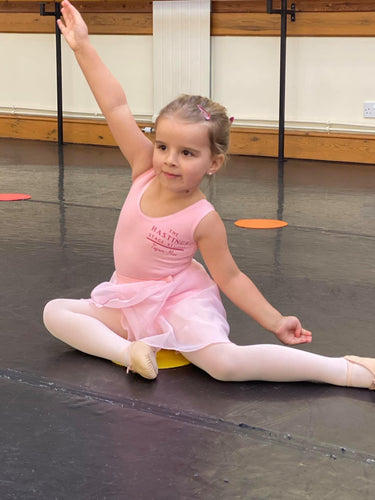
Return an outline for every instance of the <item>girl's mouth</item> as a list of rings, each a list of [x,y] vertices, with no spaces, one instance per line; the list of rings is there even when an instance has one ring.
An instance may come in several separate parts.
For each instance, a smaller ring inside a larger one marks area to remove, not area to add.
[[[167,172],[163,172],[164,175],[169,179],[173,179],[181,176],[179,176],[179,175]]]

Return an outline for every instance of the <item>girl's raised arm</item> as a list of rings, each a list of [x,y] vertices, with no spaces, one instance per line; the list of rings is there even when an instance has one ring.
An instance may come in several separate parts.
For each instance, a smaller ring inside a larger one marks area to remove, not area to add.
[[[73,51],[78,62],[98,104],[106,119],[114,138],[133,169],[133,179],[152,166],[153,144],[140,130],[129,108],[126,96],[119,83],[102,61],[89,40],[87,27],[80,14],[68,0],[63,0],[62,5],[62,13],[64,22],[58,19],[58,26]]]

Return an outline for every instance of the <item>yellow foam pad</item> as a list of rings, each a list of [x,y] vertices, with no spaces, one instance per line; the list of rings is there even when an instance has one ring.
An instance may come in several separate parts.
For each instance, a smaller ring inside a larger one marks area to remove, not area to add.
[[[165,369],[178,367],[183,366],[190,364],[190,362],[180,353],[176,351],[163,349],[158,352],[156,357],[159,370],[160,369]]]
[[[163,369],[174,368],[184,366],[191,363],[180,353],[176,351],[172,350],[167,350],[163,349],[159,351],[158,350],[156,358],[159,369]],[[112,362],[121,366],[125,366],[114,361]]]
[[[284,221],[271,219],[240,219],[235,222],[236,226],[244,228],[262,229],[266,229],[279,228],[284,227],[288,225],[288,223]]]

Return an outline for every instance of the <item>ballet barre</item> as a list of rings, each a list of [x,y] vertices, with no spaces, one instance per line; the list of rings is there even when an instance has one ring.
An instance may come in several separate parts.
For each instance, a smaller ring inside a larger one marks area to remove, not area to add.
[[[295,14],[296,6],[293,2],[290,9],[287,8],[287,0],[281,0],[281,9],[273,9],[273,0],[267,0],[267,12],[270,14],[279,14],[281,17],[280,44],[280,69],[279,92],[279,130],[278,153],[278,157],[279,163],[283,163],[285,160],[284,154],[285,146],[285,97],[286,75],[286,49],[287,27],[287,16],[291,15],[291,21],[295,22],[296,18]]]
[[[55,19],[55,26],[56,48],[56,69],[57,91],[57,111],[58,133],[58,145],[61,146],[63,145],[63,111],[62,88],[62,67],[61,44],[61,32],[57,24],[57,20],[61,18],[61,9],[60,2],[54,2],[54,11],[50,12],[46,12],[45,3],[40,3],[40,16],[53,16]]]

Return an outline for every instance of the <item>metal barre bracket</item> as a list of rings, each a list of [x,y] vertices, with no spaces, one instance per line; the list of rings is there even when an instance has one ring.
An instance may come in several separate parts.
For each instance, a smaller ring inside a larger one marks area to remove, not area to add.
[[[283,14],[290,15],[291,17],[291,21],[295,23],[296,17],[296,4],[294,3],[291,4],[291,8],[284,11],[283,9],[274,9],[273,6],[273,0],[267,0],[267,13],[272,14]]]
[[[53,12],[47,12],[45,8],[46,7],[45,3],[40,3],[40,16],[53,16],[57,19],[59,19],[61,15],[61,10],[60,3],[56,2],[55,3],[55,11]]]

